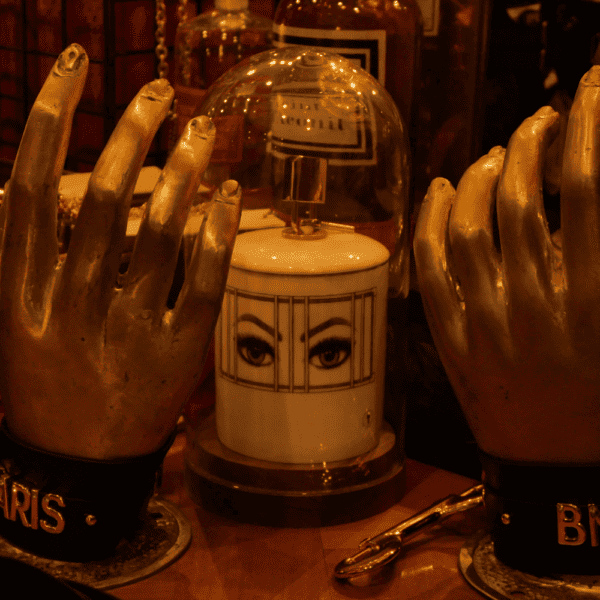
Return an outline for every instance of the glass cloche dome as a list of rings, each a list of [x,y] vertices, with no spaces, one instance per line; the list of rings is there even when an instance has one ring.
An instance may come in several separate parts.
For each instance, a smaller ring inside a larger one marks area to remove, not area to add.
[[[250,57],[221,76],[209,89],[199,109],[199,113],[211,117],[217,128],[217,139],[210,164],[204,175],[204,182],[211,191],[224,180],[235,179],[242,185],[244,208],[269,207],[284,215],[292,214],[292,199],[306,207],[306,213],[322,221],[354,225],[356,230],[380,241],[391,251],[390,286],[392,294],[404,296],[408,293],[409,215],[408,205],[410,156],[406,128],[395,104],[381,84],[356,64],[338,55],[295,46],[267,51]]]

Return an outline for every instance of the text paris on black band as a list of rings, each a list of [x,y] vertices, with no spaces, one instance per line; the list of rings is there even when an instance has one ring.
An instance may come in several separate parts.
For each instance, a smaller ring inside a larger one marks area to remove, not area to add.
[[[480,458],[483,468],[485,488],[485,506],[492,523],[492,537],[496,557],[510,567],[536,575],[565,574],[593,575],[600,574],[600,464],[584,465],[554,465],[504,460],[480,451]]]
[[[52,559],[81,562],[105,558],[111,555],[121,540],[130,536],[136,531],[145,515],[147,504],[154,490],[156,474],[172,442],[173,436],[157,451],[147,456],[107,461],[76,458],[40,450],[18,441],[10,432],[5,418],[0,425],[0,535],[14,545],[34,554]]]

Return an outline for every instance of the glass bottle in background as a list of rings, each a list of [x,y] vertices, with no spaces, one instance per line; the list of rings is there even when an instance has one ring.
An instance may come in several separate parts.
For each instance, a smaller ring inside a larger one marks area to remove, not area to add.
[[[415,105],[414,101],[419,79],[420,49],[422,26],[421,12],[417,0],[280,0],[274,16],[274,45],[279,48],[288,45],[310,46],[316,49],[340,54],[360,66],[376,78],[389,92],[399,109],[412,137]]]
[[[414,147],[414,121],[412,117],[416,109],[415,94],[418,85],[422,20],[417,0],[291,0],[280,0],[275,12],[273,30],[275,48],[296,45],[310,47],[319,51],[333,52],[343,56],[369,73],[383,85],[397,106],[403,119],[409,139]],[[347,187],[365,192],[354,194],[360,202],[332,202],[328,207],[324,220],[353,224],[356,230],[383,243],[393,254],[400,237],[407,234],[406,217],[379,210],[384,203],[376,201],[359,169],[352,175],[352,181],[341,181],[330,189],[343,189]]]
[[[413,158],[411,216],[414,223],[421,202],[432,179],[441,175],[456,185],[467,167],[480,157],[485,97],[485,74],[492,5],[492,0],[280,0],[274,18],[274,45],[297,44],[323,47],[358,62],[384,85],[398,106],[408,126]],[[383,52],[374,39],[384,39]]]
[[[229,69],[249,56],[272,48],[272,20],[250,11],[248,0],[215,0],[214,9],[209,9],[192,19],[181,23],[177,30],[175,45],[175,58],[173,80],[176,93],[178,121],[180,134],[189,119],[198,114],[197,110],[208,87]]]

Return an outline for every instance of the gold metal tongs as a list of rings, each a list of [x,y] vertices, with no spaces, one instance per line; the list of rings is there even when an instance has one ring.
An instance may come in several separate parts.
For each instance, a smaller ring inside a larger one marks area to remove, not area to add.
[[[404,543],[441,521],[457,513],[482,505],[484,501],[484,484],[479,484],[457,495],[451,495],[432,505],[406,520],[375,536],[364,540],[359,545],[359,551],[355,554],[338,563],[334,571],[335,577],[339,579],[349,579],[373,573],[397,558]]]

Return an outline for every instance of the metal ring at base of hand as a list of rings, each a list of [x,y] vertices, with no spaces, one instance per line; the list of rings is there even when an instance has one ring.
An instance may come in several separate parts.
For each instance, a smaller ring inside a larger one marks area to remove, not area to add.
[[[43,558],[24,551],[12,545],[0,537],[0,556],[16,559],[35,567],[59,579],[106,590],[129,584],[148,578],[172,563],[185,553],[191,542],[191,526],[188,520],[176,506],[161,498],[153,497],[148,504],[148,518],[132,540],[118,547],[113,556],[107,559],[82,563],[60,561]]]
[[[599,576],[563,575],[539,577],[510,568],[496,558],[491,536],[485,532],[479,532],[462,546],[459,556],[459,567],[464,577],[471,586],[486,597],[495,600],[585,600],[600,600],[600,580]]]

